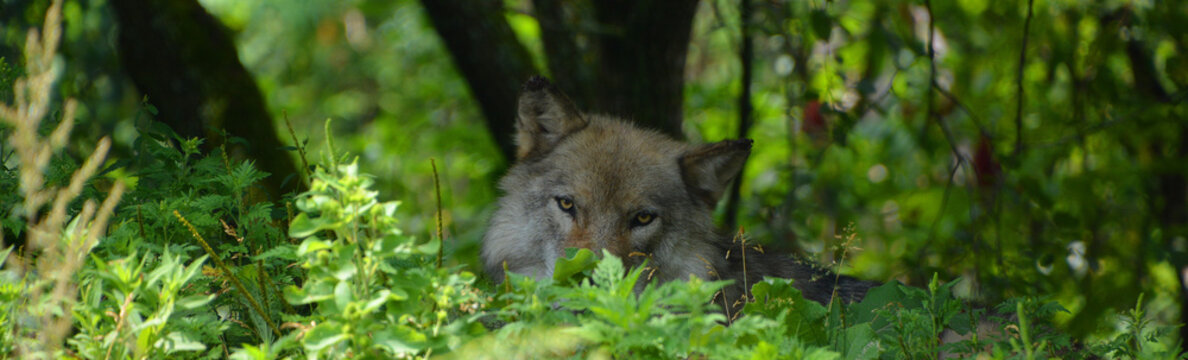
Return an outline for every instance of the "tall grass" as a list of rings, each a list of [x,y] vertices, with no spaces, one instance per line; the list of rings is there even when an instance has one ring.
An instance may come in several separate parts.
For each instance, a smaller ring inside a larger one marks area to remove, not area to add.
[[[0,104],[0,122],[11,129],[8,141],[16,157],[20,194],[24,202],[15,210],[28,223],[24,251],[5,252],[6,271],[18,278],[25,287],[20,293],[17,303],[24,305],[10,321],[18,321],[21,326],[14,327],[15,353],[22,358],[58,358],[65,338],[69,334],[72,322],[72,309],[78,294],[75,274],[83,265],[86,255],[105,231],[108,220],[125,189],[124,183],[117,181],[101,204],[88,199],[76,214],[67,213],[70,204],[79,197],[84,187],[105,159],[110,143],[108,138],[102,138],[88,159],[74,172],[65,186],[48,186],[44,177],[51,158],[65,146],[73,125],[77,104],[72,98],[63,101],[60,122],[47,137],[38,133],[42,123],[52,111],[52,94],[61,66],[55,63],[61,32],[61,0],[55,0],[47,13],[42,30],[29,29],[24,50],[26,75],[14,81],[13,104]],[[4,239],[0,237],[0,245],[8,246]]]

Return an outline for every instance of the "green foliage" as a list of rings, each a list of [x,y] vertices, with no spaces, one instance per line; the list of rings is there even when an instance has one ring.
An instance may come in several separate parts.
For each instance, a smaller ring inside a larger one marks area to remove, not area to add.
[[[128,178],[135,186],[114,217],[116,224],[108,237],[95,250],[99,257],[108,258],[130,253],[160,254],[173,252],[188,262],[205,254],[196,237],[201,236],[228,268],[206,268],[187,289],[186,295],[201,293],[220,293],[226,295],[214,297],[207,308],[217,311],[222,322],[219,327],[204,326],[198,321],[194,325],[206,344],[228,342],[233,344],[274,338],[265,317],[252,307],[246,295],[259,302],[268,319],[281,319],[284,310],[292,307],[281,298],[281,286],[297,281],[303,272],[291,266],[297,259],[295,248],[284,234],[284,214],[274,211],[277,207],[268,202],[252,201],[253,186],[267,174],[259,172],[250,162],[230,159],[220,152],[200,156],[198,149],[202,139],[182,139],[167,128],[147,126],[135,143],[137,151],[132,159],[114,161],[108,173]],[[232,287],[231,275],[244,285],[246,294]],[[175,211],[193,227],[193,232],[180,223]],[[226,348],[207,348],[210,354],[226,352]]]
[[[293,238],[303,239],[297,251],[301,266],[307,271],[303,285],[286,287],[285,299],[295,305],[315,305],[315,311],[304,319],[314,325],[304,332],[300,342],[310,357],[396,357],[425,355],[459,346],[466,337],[483,331],[474,311],[483,306],[484,297],[472,287],[475,277],[468,272],[436,267],[433,259],[440,242],[419,242],[399,231],[395,214],[398,202],[377,202],[370,177],[359,173],[357,161],[327,170],[319,166],[314,174],[310,191],[296,198],[296,206],[301,212],[292,221],[289,232]]]
[[[749,27],[756,43],[754,151],[745,171],[741,222],[756,239],[789,239],[827,264],[845,261],[849,272],[871,279],[902,279],[872,290],[861,303],[823,305],[805,299],[789,280],[767,279],[754,284],[745,317],[723,314],[709,300],[722,283],[699,280],[645,285],[645,268],[627,269],[615,258],[577,250],[558,262],[552,280],[509,275],[506,283],[490,287],[474,275],[477,248],[501,164],[488,135],[461,79],[415,2],[348,1],[278,5],[274,2],[204,0],[203,5],[236,32],[242,60],[253,72],[275,114],[288,109],[304,138],[320,136],[316,122],[333,116],[342,148],[361,155],[356,162],[326,161],[314,175],[311,190],[290,202],[258,202],[254,184],[267,175],[219,150],[201,154],[202,139],[183,139],[151,118],[158,113],[116,70],[110,2],[66,1],[63,46],[67,55],[53,99],[78,96],[83,127],[39,174],[51,185],[67,185],[98,134],[114,134],[115,155],[66,210],[70,219],[121,180],[131,188],[78,273],[67,354],[87,358],[304,358],[453,356],[459,358],[559,357],[768,358],[838,359],[971,357],[988,358],[1180,358],[1175,328],[1186,227],[1167,215],[1179,205],[1163,196],[1184,173],[1184,90],[1188,81],[1184,2],[1036,1],[1028,35],[1023,33],[1027,1],[896,2],[887,0],[763,2]],[[691,140],[736,137],[738,1],[712,0],[699,13],[689,56],[685,127]],[[19,340],[33,338],[42,304],[25,296],[49,271],[19,273],[14,264],[40,256],[19,246],[30,235],[8,126],[0,129],[0,232],[5,246],[0,274],[0,357],[22,357]],[[39,20],[48,1],[25,1],[1,15],[0,99],[11,102],[13,80],[25,73],[24,65],[6,56],[23,46],[25,28]],[[433,223],[428,156],[442,158],[447,241],[419,239]],[[830,252],[843,225],[853,223],[862,235],[861,252]],[[518,33],[534,45],[540,28],[518,9],[507,13]],[[55,104],[39,133],[48,136],[63,111]],[[200,235],[225,265],[213,267],[196,239]],[[434,255],[444,242],[447,267],[437,269]],[[265,319],[278,323],[278,337]],[[172,212],[189,220],[191,231]]]
[[[605,252],[598,261],[590,261],[595,254],[582,248],[558,260],[558,268],[578,269],[552,279],[540,279],[509,273],[507,283],[492,305],[504,305],[494,311],[495,321],[500,327],[488,336],[506,343],[494,347],[494,353],[480,347],[491,346],[489,339],[459,350],[457,358],[468,358],[486,351],[485,357],[500,358],[522,356],[579,357],[601,357],[686,358],[703,356],[716,359],[742,359],[800,355],[812,358],[830,358],[837,355],[829,349],[816,347],[786,331],[791,323],[780,321],[788,317],[787,308],[776,317],[767,317],[760,314],[740,318],[727,327],[720,306],[708,301],[727,281],[706,281],[696,278],[656,285],[646,281],[648,270],[646,265],[626,270],[621,260]],[[789,287],[797,298],[782,301],[809,303],[825,315],[820,305],[799,297],[799,292]]]
[[[1181,344],[1168,344],[1159,340],[1168,332],[1175,330],[1175,327],[1163,326],[1154,326],[1144,308],[1143,298],[1145,294],[1140,294],[1139,299],[1135,306],[1121,315],[1125,329],[1109,341],[1096,346],[1095,352],[1119,358],[1164,359],[1183,359],[1188,358],[1188,354],[1182,352]]]
[[[731,323],[711,299],[728,282],[693,279],[658,284],[647,282],[649,267],[626,268],[621,260],[605,252],[599,256],[586,249],[571,249],[557,263],[554,277],[540,279],[509,273],[507,281],[488,292],[475,287],[476,276],[458,268],[436,267],[437,241],[421,241],[400,231],[395,202],[379,202],[370,177],[359,172],[357,163],[330,158],[338,167],[318,166],[309,191],[298,196],[288,234],[301,242],[296,246],[281,244],[250,257],[231,248],[229,270],[202,267],[207,257],[173,252],[195,246],[163,246],[190,233],[175,221],[175,235],[167,236],[166,223],[141,237],[142,207],[121,206],[115,218],[122,219],[80,273],[80,301],[74,310],[76,332],[67,345],[79,357],[206,358],[229,354],[236,359],[394,357],[507,358],[511,357],[764,359],[769,358],[850,359],[903,358],[937,358],[942,354],[989,355],[993,358],[1082,357],[1094,354],[1171,356],[1170,347],[1160,341],[1139,305],[1128,314],[1131,327],[1115,338],[1097,345],[1073,346],[1068,336],[1051,327],[1052,315],[1065,310],[1056,303],[1026,298],[1007,301],[992,310],[975,309],[952,295],[957,282],[940,284],[935,276],[927,290],[893,282],[872,290],[861,303],[823,305],[805,299],[789,279],[766,279],[751,286],[754,300]],[[184,177],[164,177],[160,170],[142,172],[138,187],[152,181],[179,191],[135,190],[133,195],[166,197],[156,202],[193,207],[195,202],[240,224],[237,199],[229,195],[212,202],[189,194],[247,189],[255,179],[250,163],[222,163],[221,156],[206,156],[189,165],[183,149],[160,143],[148,163],[176,170],[211,168],[210,179],[195,182]],[[282,335],[276,338],[243,296],[224,283],[232,275],[248,286],[251,298],[262,299],[269,317],[286,321]],[[10,295],[22,286],[8,281],[0,283],[3,335],[19,331],[10,318],[22,316],[21,306]],[[247,242],[231,227],[204,231],[194,227],[205,238]],[[267,288],[274,277],[286,284],[283,300]],[[143,254],[105,259],[115,249],[143,249]],[[962,341],[939,342],[946,331],[974,336]],[[992,334],[977,334],[980,323],[991,323]],[[298,273],[285,275],[290,265],[301,265]],[[11,342],[0,341],[11,352]]]
[[[68,341],[80,357],[93,359],[114,357],[121,358],[176,358],[207,349],[207,344],[216,344],[224,324],[212,328],[210,324],[218,324],[216,315],[205,308],[215,296],[200,294],[184,294],[183,287],[190,285],[199,275],[205,256],[184,264],[179,256],[166,252],[158,259],[133,255],[121,259],[107,260],[92,256],[92,265],[80,276],[85,280],[80,285],[80,301],[74,309],[75,322],[78,332]],[[155,264],[154,268],[146,268],[147,264]]]

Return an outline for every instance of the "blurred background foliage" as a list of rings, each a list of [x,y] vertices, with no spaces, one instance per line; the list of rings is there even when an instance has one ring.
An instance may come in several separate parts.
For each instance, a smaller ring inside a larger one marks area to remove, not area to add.
[[[789,1],[705,0],[697,3],[684,70],[682,133],[693,142],[739,137],[739,95],[745,85],[751,89],[752,123],[744,136],[756,140],[741,186],[737,220],[755,240],[831,263],[844,260],[846,271],[863,278],[923,285],[933,276],[965,279],[958,287],[965,296],[993,303],[1010,296],[1047,295],[1071,310],[1056,320],[1077,336],[1102,336],[1118,329],[1115,314],[1146,294],[1151,315],[1162,324],[1183,324],[1184,271],[1188,271],[1188,111],[1183,106],[1188,79],[1188,2],[1126,0]],[[446,258],[478,272],[477,248],[497,194],[494,184],[508,163],[496,144],[512,134],[488,132],[483,112],[420,2],[354,1],[200,0],[200,4],[231,34],[240,61],[255,79],[283,144],[293,144],[283,119],[290,121],[299,141],[323,138],[322,121],[331,118],[339,149],[359,155],[361,171],[375,176],[381,199],[399,199],[404,228],[423,237],[432,233],[434,204],[430,158],[435,158],[441,171],[448,242]],[[134,151],[133,141],[156,112],[120,66],[115,0],[66,1],[59,95],[81,100],[73,149],[88,149],[102,135],[113,134],[115,158]],[[19,64],[25,29],[39,23],[49,0],[0,0],[0,55],[6,64]],[[510,0],[483,5],[497,7],[540,73],[550,74],[549,58],[532,1]],[[863,249],[842,254],[837,235],[852,224]],[[562,2],[566,15],[580,25],[581,2]],[[753,59],[741,61],[744,32],[752,44]],[[750,85],[739,81],[746,62],[753,72]],[[317,155],[325,143],[308,141],[308,152]],[[577,26],[578,33],[605,31],[593,26]],[[742,19],[742,2],[750,5],[750,17]]]

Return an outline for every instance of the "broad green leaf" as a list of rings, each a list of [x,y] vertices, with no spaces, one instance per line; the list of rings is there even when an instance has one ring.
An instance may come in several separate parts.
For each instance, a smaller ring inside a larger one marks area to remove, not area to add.
[[[752,285],[752,294],[755,301],[744,306],[744,313],[749,314],[766,316],[770,318],[784,316],[784,324],[787,334],[795,336],[812,344],[823,344],[825,340],[825,333],[819,329],[824,328],[824,321],[828,313],[827,309],[816,302],[804,298],[799,290],[792,286],[793,279],[769,278]]]
[[[878,357],[880,353],[879,339],[870,325],[870,323],[863,322],[844,330],[845,346],[844,357],[848,360],[861,360],[874,359]]]
[[[333,246],[330,242],[322,241],[316,238],[309,238],[302,242],[298,249],[296,253],[299,256],[305,256],[309,254],[314,253],[321,250],[329,249]]]
[[[899,289],[903,285],[897,281],[891,281],[875,288],[869,290],[862,301],[850,305],[847,310],[847,315],[848,321],[852,321],[858,323],[874,321],[873,328],[880,329],[887,324],[887,319],[877,319],[877,310],[884,309],[889,305],[915,307],[922,306],[919,300],[909,298]]]
[[[437,254],[439,248],[442,242],[438,239],[433,239],[415,247],[416,253],[421,254],[433,255]]]
[[[389,290],[382,290],[377,292],[373,299],[367,301],[359,311],[361,315],[365,316],[369,314],[377,309],[381,306],[388,300],[393,298]]]
[[[404,325],[394,325],[374,334],[374,342],[392,354],[403,354],[422,350],[429,338],[424,334],[408,327]]]
[[[348,335],[343,333],[342,325],[334,322],[326,322],[317,325],[312,330],[308,331],[302,341],[307,350],[317,352],[334,345],[349,338]]]
[[[566,250],[568,255],[557,260],[554,266],[553,277],[554,281],[561,283],[569,279],[576,274],[580,273],[593,267],[597,260],[593,252],[586,248],[576,249],[571,248]]]
[[[335,305],[340,310],[347,308],[347,305],[351,303],[354,299],[351,283],[347,281],[341,281],[335,286],[334,295]]]
[[[195,309],[206,305],[216,297],[213,294],[209,295],[196,294],[194,295],[186,296],[177,300],[175,304],[179,309]]]
[[[193,339],[189,336],[180,332],[171,332],[165,337],[159,340],[156,344],[157,347],[164,349],[166,354],[183,351],[201,351],[206,349],[206,346],[200,342]]]

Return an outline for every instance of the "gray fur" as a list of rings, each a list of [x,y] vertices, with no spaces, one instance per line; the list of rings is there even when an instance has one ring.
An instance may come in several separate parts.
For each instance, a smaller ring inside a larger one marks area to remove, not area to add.
[[[705,279],[733,279],[736,283],[723,290],[726,308],[732,310],[747,291],[743,286],[768,276],[792,278],[808,299],[827,303],[836,293],[845,301],[859,300],[874,283],[836,275],[809,262],[777,254],[748,253],[744,273],[741,251],[728,251],[734,245],[712,225],[713,208],[750,153],[751,140],[726,141],[705,145],[690,145],[613,118],[578,113],[572,103],[543,78],[535,78],[526,84],[520,100],[517,129],[518,159],[499,184],[503,194],[483,241],[482,258],[488,274],[497,282],[503,281],[505,267],[512,272],[543,278],[552,276],[552,266],[568,246],[608,250],[634,267],[648,257],[652,280],[661,282],[695,276]]]

